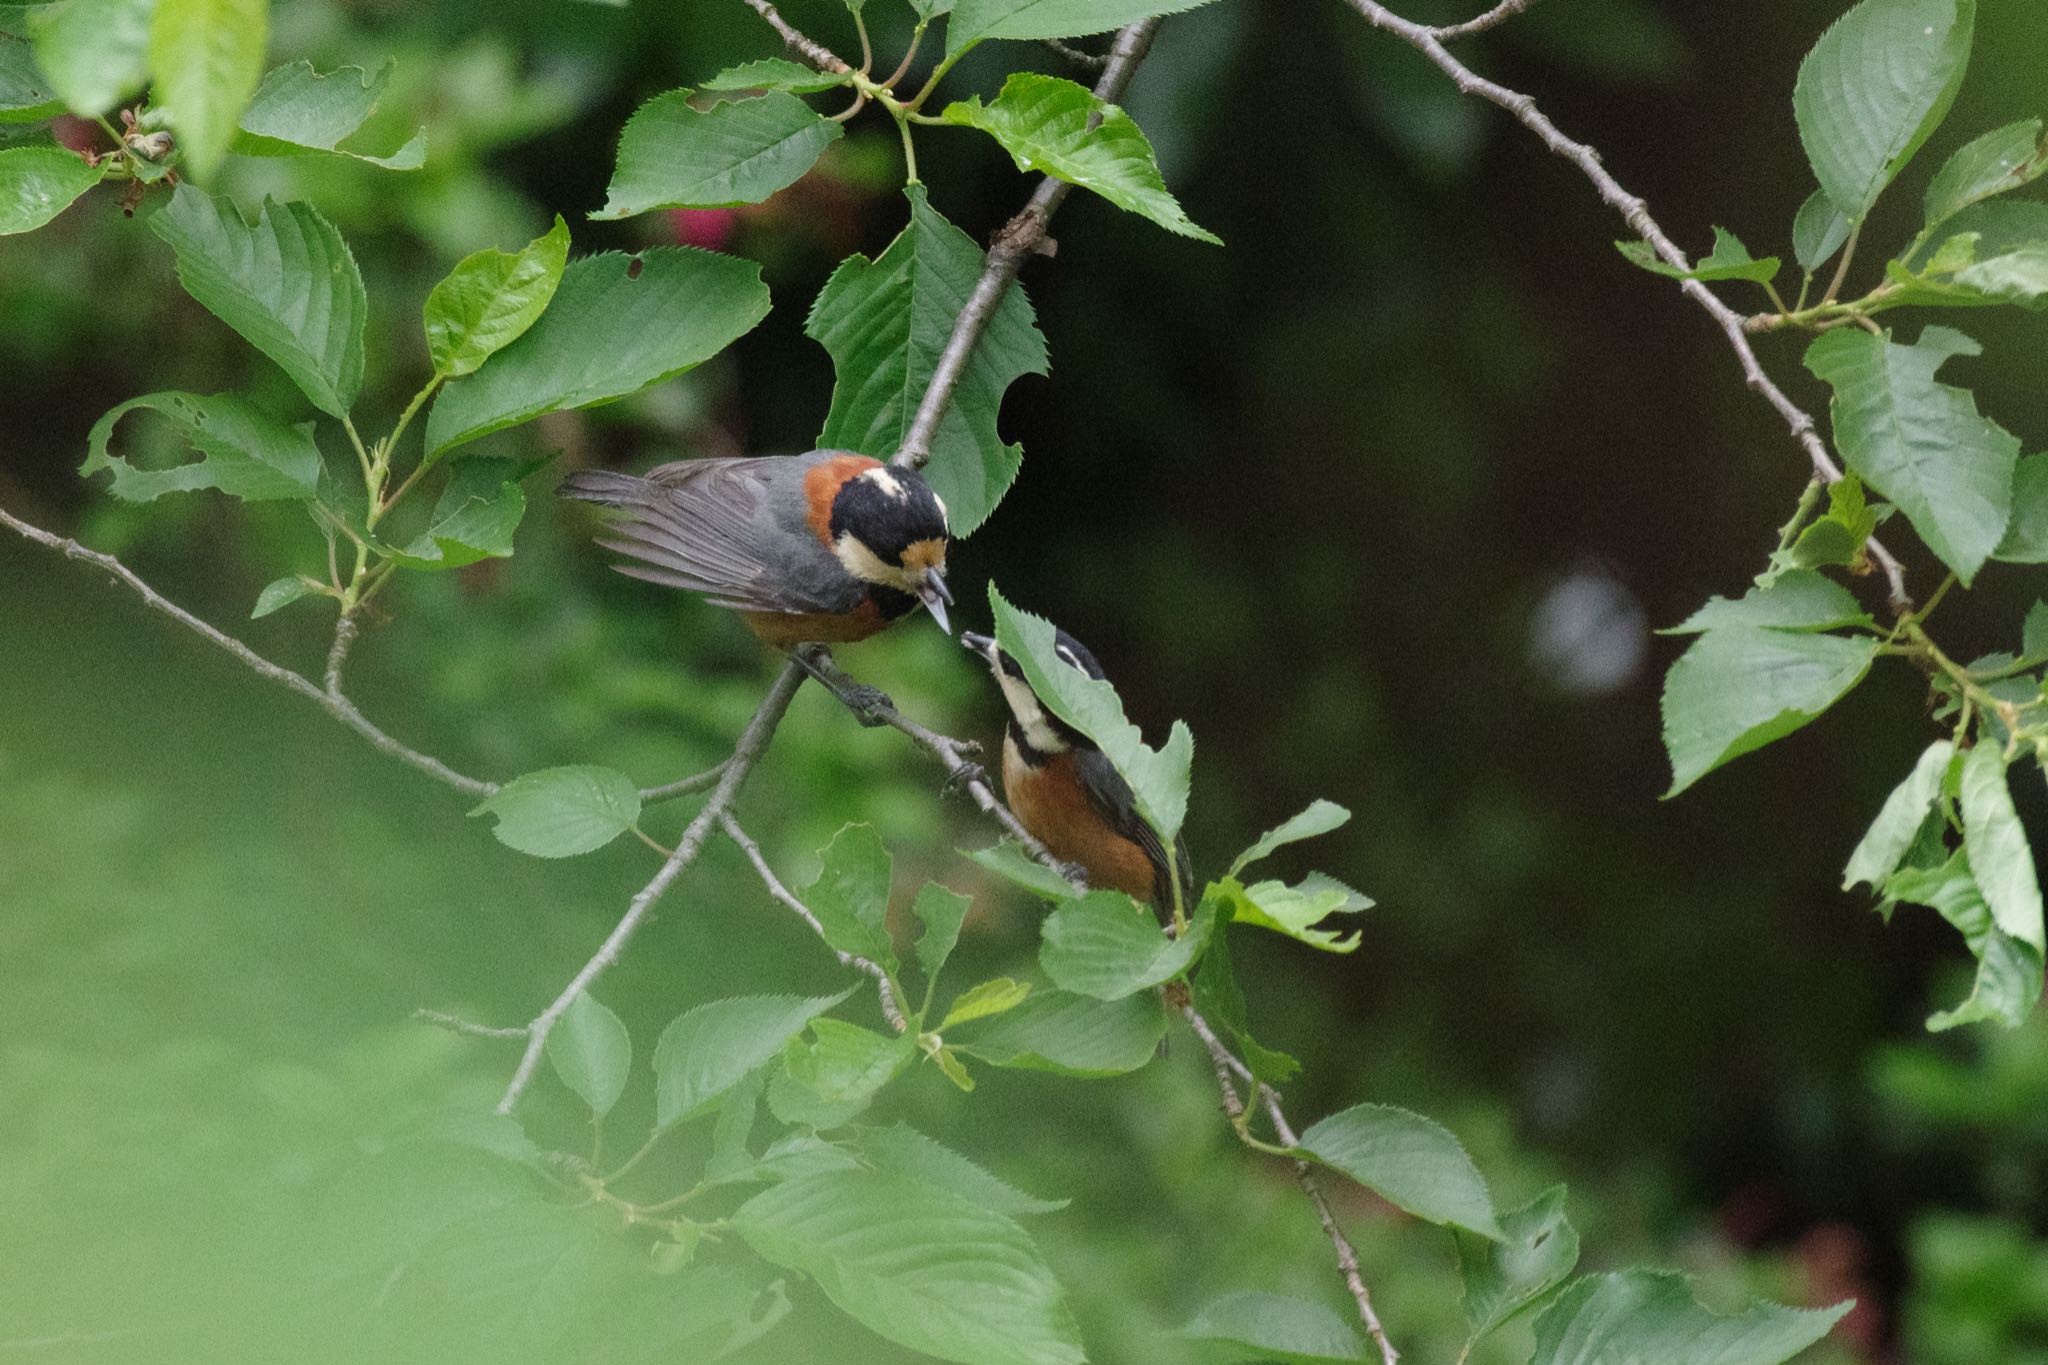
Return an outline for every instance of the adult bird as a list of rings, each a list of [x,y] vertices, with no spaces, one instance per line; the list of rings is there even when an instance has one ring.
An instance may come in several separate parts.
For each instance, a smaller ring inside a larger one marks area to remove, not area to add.
[[[692,592],[736,613],[763,642],[790,653],[869,722],[879,694],[852,686],[821,646],[865,639],[922,606],[950,633],[946,571],[950,535],[945,504],[917,474],[847,450],[821,450],[793,456],[699,459],[662,464],[642,476],[593,469],[571,473],[557,489],[561,496],[597,504],[619,513],[598,542],[626,558],[614,567],[626,575]]]
[[[989,665],[1010,710],[1002,751],[1002,773],[1007,802],[1021,823],[1060,860],[1080,866],[1092,886],[1120,890],[1166,914],[1174,910],[1176,882],[1183,911],[1192,912],[1194,901],[1193,875],[1185,843],[1177,839],[1171,864],[1159,835],[1140,816],[1132,789],[1094,742],[1046,708],[1024,676],[1021,666],[988,636],[963,631],[959,642]],[[1094,655],[1065,630],[1056,631],[1055,650],[1061,662],[1098,681],[1106,677]]]

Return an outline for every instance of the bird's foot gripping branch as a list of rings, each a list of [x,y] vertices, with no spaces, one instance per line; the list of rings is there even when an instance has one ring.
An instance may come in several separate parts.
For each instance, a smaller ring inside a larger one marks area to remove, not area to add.
[[[474,803],[507,847],[548,859],[592,853],[631,833],[659,862],[600,945],[526,1024],[500,1028],[429,1012],[427,1021],[514,1048],[496,1114],[391,1145],[360,1179],[393,1190],[423,1237],[381,1280],[366,1338],[387,1344],[470,1325],[450,1305],[520,1303],[523,1324],[563,1357],[719,1359],[774,1331],[802,1282],[884,1338],[946,1361],[1058,1365],[1087,1358],[1069,1298],[1024,1221],[1057,1209],[886,1113],[894,1087],[930,1066],[968,1103],[981,1080],[1018,1069],[1084,1081],[1147,1069],[1175,1018],[1197,1039],[1234,1137],[1299,1185],[1339,1276],[1277,1292],[1253,1263],[1220,1268],[1238,1286],[1197,1310],[1180,1332],[1227,1359],[1397,1360],[1352,1241],[1359,1189],[1449,1234],[1463,1281],[1466,1357],[1513,1319],[1528,1323],[1536,1360],[1732,1358],[1771,1365],[1819,1340],[1848,1307],[1708,1312],[1682,1277],[1647,1269],[1581,1276],[1561,1188],[1504,1208],[1453,1135],[1426,1117],[1382,1103],[1355,1104],[1296,1131],[1279,1094],[1299,1063],[1253,1037],[1253,1010],[1232,970],[1232,937],[1273,932],[1309,950],[1353,952],[1366,899],[1329,876],[1251,879],[1258,862],[1349,817],[1319,801],[1254,842],[1204,885],[1183,850],[1194,746],[1185,725],[1150,747],[1108,685],[1043,622],[992,596],[995,665],[1008,661],[1041,722],[1001,801],[959,741],[864,696],[859,707],[929,751],[1008,838],[968,856],[1045,907],[1034,978],[948,979],[971,900],[934,881],[907,898],[914,938],[895,932],[892,856],[866,824],[841,830],[807,889],[792,891],[735,810],[808,669],[785,664],[720,764],[654,787],[593,764],[485,781],[402,744],[365,718],[343,690],[343,669],[367,607],[403,600],[393,583],[511,554],[536,461],[514,434],[480,455],[470,445],[548,414],[622,399],[706,361],[762,319],[770,300],[754,264],[678,248],[571,258],[565,222],[515,251],[472,254],[429,291],[420,312],[429,372],[381,436],[357,428],[365,376],[392,362],[366,345],[367,292],[349,244],[310,204],[266,202],[252,224],[232,199],[198,188],[238,156],[343,155],[401,171],[421,164],[417,140],[384,157],[345,149],[373,112],[382,76],[261,68],[265,6],[72,2],[9,23],[10,116],[125,114],[107,149],[12,145],[0,151],[0,233],[33,230],[105,179],[158,193],[149,221],[195,300],[278,364],[305,403],[284,413],[237,394],[156,393],[123,401],[93,429],[85,469],[129,502],[203,489],[304,507],[307,568],[262,590],[254,614],[325,602],[337,620],[321,680],[281,667],[166,600],[118,561],[0,513],[22,535],[111,572],[155,607]],[[769,3],[747,0],[804,62],[766,57],[648,100],[625,127],[602,218],[760,201],[802,177],[854,116],[878,109],[902,142],[906,222],[886,251],[843,261],[806,316],[837,378],[818,445],[923,472],[962,537],[991,515],[1022,463],[995,423],[1007,384],[1046,367],[1045,342],[1014,279],[1075,185],[1182,236],[1213,242],[1168,192],[1143,131],[1117,104],[1171,5],[1157,0],[910,0],[916,26],[898,64],[877,63],[860,2],[847,4],[858,64],[798,31]],[[2048,660],[2048,642],[2007,661],[1954,665],[1915,612],[1884,630],[1816,570],[1876,560],[1904,603],[1897,565],[1870,536],[1880,517],[1757,363],[1750,332],[1806,326],[1826,333],[1810,358],[1861,430],[1890,409],[1930,416],[2004,513],[1990,530],[1942,492],[1901,484],[1887,455],[1837,431],[1852,469],[1896,504],[1965,581],[2008,538],[2029,536],[2023,464],[2008,496],[1973,472],[2013,473],[2009,450],[1931,372],[1964,345],[1941,332],[1905,348],[1845,326],[1935,291],[2019,291],[2033,256],[1984,225],[1926,232],[1862,304],[1802,298],[1747,326],[1703,282],[1766,274],[1734,244],[1693,268],[1586,147],[1563,137],[1527,98],[1473,75],[1444,45],[1510,20],[1529,0],[1437,29],[1349,0],[1370,22],[1420,49],[1468,93],[1502,106],[1585,172],[1728,334],[1752,384],[1784,414],[1830,491],[1803,501],[1764,584],[1742,602],[1713,605],[1673,679],[1680,783],[1816,714],[1881,654],[1907,654],[1934,670],[1957,723],[1888,805],[1857,864],[1892,895],[1957,908],[2001,998],[2039,964],[2039,905],[2004,785],[2004,763],[2040,742],[2017,681]],[[635,1039],[598,990],[660,903],[718,838],[740,851],[772,903],[800,917],[854,979],[844,990],[694,1001],[651,1039]],[[934,209],[917,170],[917,138],[976,133],[1043,178],[987,253]],[[1088,39],[1113,29],[1094,86],[1019,70],[992,96],[933,103],[957,61],[987,44]],[[1968,42],[1968,0],[1870,0],[1858,14],[1943,10],[1917,121],[1944,110]],[[1063,754],[1091,774],[1069,789],[1109,833],[1091,843],[1020,796]],[[588,1145],[567,1151],[520,1126],[521,1101],[555,1083],[588,1112]],[[137,411],[166,423],[200,458],[166,469],[116,453],[116,424]],[[2016,182],[2007,139],[1950,174],[1951,220]],[[1829,146],[1823,193],[1854,234],[1867,191],[1849,145]],[[1833,48],[1800,98],[1839,113],[1865,74]],[[1728,710],[1761,673],[1811,683],[1761,716]],[[673,848],[642,830],[646,805],[702,794]],[[723,593],[688,546],[682,584]],[[147,42],[102,43],[113,10]],[[1835,227],[1801,216],[1817,264]]]

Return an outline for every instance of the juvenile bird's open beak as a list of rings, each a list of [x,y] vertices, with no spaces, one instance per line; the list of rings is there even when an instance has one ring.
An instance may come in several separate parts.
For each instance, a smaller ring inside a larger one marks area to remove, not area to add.
[[[951,628],[946,608],[954,602],[940,569],[925,569],[918,591],[918,595],[940,628],[950,634]]]

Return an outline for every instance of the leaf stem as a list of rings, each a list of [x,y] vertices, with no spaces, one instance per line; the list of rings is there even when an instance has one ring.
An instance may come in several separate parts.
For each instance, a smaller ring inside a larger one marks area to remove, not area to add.
[[[1822,299],[1822,305],[1834,304],[1845,281],[1859,242],[1863,224],[1859,222],[1853,226],[1845,243],[1837,269]]]
[[[906,76],[921,46],[929,25],[929,20],[921,18],[915,26],[909,47],[898,68],[880,83],[886,89],[891,89]]]

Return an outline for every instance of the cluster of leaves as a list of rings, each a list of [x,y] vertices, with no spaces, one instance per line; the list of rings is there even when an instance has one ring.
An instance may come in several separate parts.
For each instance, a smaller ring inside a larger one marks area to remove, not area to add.
[[[2044,944],[2042,901],[2032,855],[2007,784],[2012,764],[2048,754],[2048,606],[2030,612],[2020,650],[1957,663],[1930,638],[1924,623],[1952,582],[1968,587],[1989,562],[2048,563],[2048,455],[2021,457],[2022,441],[1981,413],[1971,392],[1936,379],[1946,361],[1980,354],[1976,341],[1950,326],[1929,324],[1908,344],[1872,319],[1895,308],[2048,304],[2048,202],[2006,197],[2048,170],[2048,147],[2039,118],[2010,125],[1966,143],[1935,173],[1924,194],[1923,227],[1884,265],[1884,278],[1859,298],[1838,299],[1871,208],[1941,124],[1964,78],[1973,39],[1976,0],[1864,0],[1825,33],[1802,63],[1794,100],[1800,134],[1820,187],[1801,210],[1791,232],[1804,283],[1789,307],[1775,291],[1778,258],[1755,259],[1735,236],[1718,228],[1716,249],[1689,271],[1660,263],[1639,242],[1622,248],[1640,266],[1684,279],[1753,281],[1766,289],[1776,310],[1752,320],[1754,330],[1812,329],[1805,366],[1832,389],[1833,440],[1848,471],[1820,508],[1819,485],[1809,487],[1766,569],[1741,599],[1714,599],[1672,633],[1698,635],[1667,675],[1662,708],[1675,795],[1718,766],[1801,728],[1853,689],[1881,655],[1910,658],[1930,674],[1937,718],[1953,724],[1891,797],[1848,865],[1845,883],[1874,886],[1885,914],[1899,901],[1933,907],[1958,929],[1979,965],[1975,989],[1965,1001],[1928,1019],[1933,1030],[1986,1019],[2017,1026],[2041,994]],[[1896,510],[1950,573],[1925,607],[1881,626],[1828,571],[1867,574],[1869,537]],[[1817,272],[1842,257],[1821,299],[1808,305]]]

